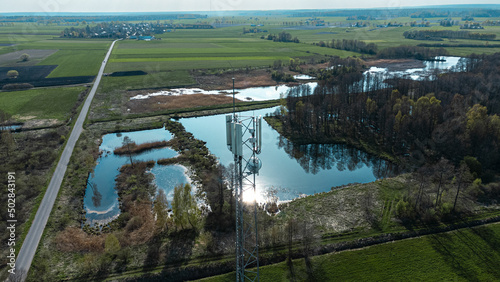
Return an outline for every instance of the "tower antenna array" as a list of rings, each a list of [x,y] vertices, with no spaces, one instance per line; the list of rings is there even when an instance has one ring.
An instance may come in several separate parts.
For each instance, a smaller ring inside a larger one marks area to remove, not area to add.
[[[236,246],[236,281],[240,282],[249,281],[259,281],[258,235],[257,218],[256,185],[256,177],[262,165],[261,161],[257,158],[257,154],[260,154],[262,143],[262,122],[261,116],[245,116],[237,115],[235,111],[235,101],[234,78],[233,79],[233,115],[226,115],[226,142],[229,150],[233,153],[235,168],[234,174],[236,179],[233,181],[236,203]],[[243,201],[243,194],[253,194],[253,203],[247,203]],[[244,151],[250,152],[245,159]]]

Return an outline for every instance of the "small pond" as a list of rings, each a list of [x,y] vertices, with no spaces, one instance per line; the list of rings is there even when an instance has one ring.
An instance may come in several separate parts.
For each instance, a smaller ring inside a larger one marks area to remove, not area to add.
[[[425,67],[423,68],[413,68],[402,71],[390,71],[386,68],[372,67],[364,73],[367,74],[382,74],[386,77],[392,77],[396,76],[409,78],[415,80],[419,80],[423,79],[427,77],[432,78],[433,72],[437,70],[441,71],[450,70],[457,65],[461,57],[443,56],[441,57],[436,57],[434,61],[424,61]]]
[[[104,224],[117,217],[120,213],[117,191],[115,189],[115,178],[118,176],[120,167],[130,162],[128,155],[114,155],[112,150],[122,146],[123,139],[126,135],[137,144],[149,142],[168,140],[172,139],[172,134],[163,128],[158,129],[133,132],[105,134],[102,138],[102,143],[99,148],[102,153],[94,170],[94,173],[89,176],[87,187],[84,200],[84,208],[86,212],[87,223],[91,225],[98,224]],[[158,188],[166,191],[167,199],[171,200],[173,188],[178,184],[191,182],[187,174],[187,169],[179,165],[170,165],[166,166],[156,165],[151,169],[151,173],[155,176],[155,183]],[[147,161],[173,157],[177,156],[177,152],[169,148],[157,148],[133,156],[133,161]]]
[[[330,191],[332,187],[344,185],[351,183],[366,183],[392,174],[391,164],[356,149],[342,145],[322,144],[297,146],[282,137],[263,120],[262,139],[262,153],[258,156],[262,163],[262,168],[256,179],[257,200],[265,203],[267,191],[271,188],[277,189],[280,202],[290,200],[302,195],[308,195],[320,192]],[[198,139],[205,141],[210,152],[216,156],[223,165],[227,166],[233,162],[233,156],[226,146],[225,133],[225,115],[216,115],[203,117],[180,119],[184,127]],[[270,108],[261,110],[239,113],[246,116],[257,115],[263,115],[274,112],[277,108]]]

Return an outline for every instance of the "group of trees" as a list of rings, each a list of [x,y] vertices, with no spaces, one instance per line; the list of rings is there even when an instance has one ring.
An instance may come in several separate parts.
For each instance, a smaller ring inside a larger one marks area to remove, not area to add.
[[[488,186],[482,185],[482,181],[478,177],[481,173],[482,169],[481,164],[473,157],[467,156],[456,165],[448,160],[443,158],[433,164],[427,164],[420,168],[412,174],[412,178],[415,185],[414,189],[409,189],[407,193],[399,200],[396,206],[396,216],[404,222],[410,222],[418,220],[428,223],[434,223],[438,221],[445,221],[451,218],[452,213],[457,211],[466,212],[472,212],[477,201],[482,201],[481,196],[490,198],[493,200],[499,196],[489,191]]]
[[[484,29],[484,27],[482,27],[480,23],[476,22],[471,22],[467,21],[462,25],[461,24],[460,29]]]
[[[174,188],[174,194],[172,204],[173,219],[176,226],[179,226],[183,229],[189,225],[193,228],[197,228],[198,224],[198,220],[200,213],[195,198],[192,193],[192,188],[190,184],[186,184],[184,185],[179,185]]]
[[[399,59],[404,58],[422,60],[433,60],[437,56],[444,56],[448,54],[447,50],[443,48],[430,48],[418,46],[402,45],[395,47],[389,47],[382,50],[377,54],[377,58],[392,58]]]
[[[267,33],[268,31],[269,30],[265,30],[255,27],[254,27],[247,29],[248,28],[243,28],[243,34],[252,33]]]
[[[496,34],[488,33],[480,33],[465,31],[440,30],[411,30],[403,32],[403,36],[408,39],[423,40],[442,40],[442,38],[460,39],[483,40],[493,40],[496,38]]]
[[[289,42],[298,43],[300,42],[298,38],[296,37],[292,38],[292,36],[291,34],[284,31],[283,31],[278,34],[279,35],[270,34],[267,36],[267,40],[272,40],[275,42]]]
[[[445,19],[440,21],[440,26],[450,27],[456,25],[460,24],[458,20],[449,19]]]
[[[356,40],[342,39],[337,39],[339,40],[332,39],[332,42],[327,42],[321,41],[315,44],[321,47],[328,47],[337,49],[342,50],[357,52],[367,54],[373,55],[377,53],[377,45],[373,43],[367,43],[363,41]]]
[[[419,23],[417,23],[417,21],[410,22],[410,26],[413,27],[428,27],[430,26],[430,22],[428,21],[423,21],[423,20]]]
[[[338,72],[333,76],[319,76],[323,79],[312,94],[309,89],[295,90],[289,93],[286,102],[287,111],[280,117],[287,135],[310,140],[350,140],[354,143],[362,141],[403,159],[413,166],[419,166],[429,161],[433,162],[444,156],[456,164],[466,156],[473,156],[485,167],[492,169],[500,167],[500,117],[500,100],[498,96],[499,86],[491,83],[499,78],[500,53],[490,56],[472,57],[461,62],[457,68],[468,72],[459,72],[442,75],[433,80],[418,82],[405,79],[394,79],[394,88],[372,87],[370,92],[362,92],[363,88],[348,85],[359,72],[354,65],[351,69],[344,67],[332,70]]]
[[[486,26],[500,26],[500,20],[487,20],[481,23],[483,24],[481,25]]]

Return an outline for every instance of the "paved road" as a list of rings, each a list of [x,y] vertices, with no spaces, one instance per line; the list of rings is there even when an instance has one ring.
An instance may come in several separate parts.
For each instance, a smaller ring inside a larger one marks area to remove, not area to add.
[[[82,131],[84,122],[88,113],[92,101],[100,82],[107,62],[116,41],[114,41],[111,46],[103,62],[90,93],[87,98],[75,124],[67,143],[44,196],[36,214],[35,218],[18,255],[16,263],[16,277],[11,277],[11,280],[20,281],[24,281],[28,272],[42,235],[57,196],[71,156],[75,145]]]

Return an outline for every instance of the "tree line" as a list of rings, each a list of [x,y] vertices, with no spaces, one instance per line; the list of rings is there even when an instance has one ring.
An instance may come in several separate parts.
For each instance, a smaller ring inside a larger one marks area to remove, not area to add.
[[[479,33],[467,31],[438,30],[409,30],[411,31],[406,31],[402,34],[406,39],[423,40],[437,40],[439,41],[443,38],[460,39],[483,40],[493,40],[496,38],[496,34],[488,33]]]
[[[360,53],[373,55],[377,53],[377,48],[376,44],[372,43],[367,43],[363,41],[357,40],[341,39],[335,40],[333,38],[331,42],[327,42],[321,41],[315,44],[321,47],[327,47],[336,49],[356,52]]]
[[[378,59],[379,58],[403,59],[402,58],[422,60],[433,60],[437,56],[444,56],[448,55],[447,50],[443,48],[429,48],[420,46],[403,45],[395,47],[389,47],[382,50],[377,54]]]
[[[499,80],[500,53],[488,56],[475,56],[462,60],[456,68],[457,72],[437,76],[435,80],[414,81],[409,79],[397,78],[384,81],[392,83],[390,88],[376,77],[370,82],[366,76],[360,77],[359,63],[350,58],[351,66],[339,66],[318,77],[322,80],[312,94],[310,89],[298,88],[289,92],[286,101],[286,110],[278,114],[286,134],[300,140],[346,140],[351,143],[367,143],[379,150],[393,155],[412,167],[418,167],[428,162],[434,162],[443,157],[457,164],[467,156],[475,157],[484,168],[497,169],[500,165],[500,101],[498,95],[500,86],[491,82]],[[342,64],[341,59],[337,59],[332,65]],[[358,83],[348,84],[359,79]],[[368,84],[373,86],[362,87]]]
[[[440,21],[440,26],[450,27],[456,25],[460,24],[458,20],[449,19],[445,19]]]
[[[334,39],[330,42],[321,41],[314,44],[321,47],[326,47],[355,52],[372,55],[376,54],[378,58],[390,58],[392,59],[409,58],[421,60],[433,60],[437,56],[443,56],[448,55],[447,50],[438,46],[429,46],[432,47],[439,47],[437,48],[424,48],[424,46],[418,46],[404,45],[393,47],[389,47],[378,51],[378,46],[373,43],[367,43],[363,41],[342,39],[336,40]]]

